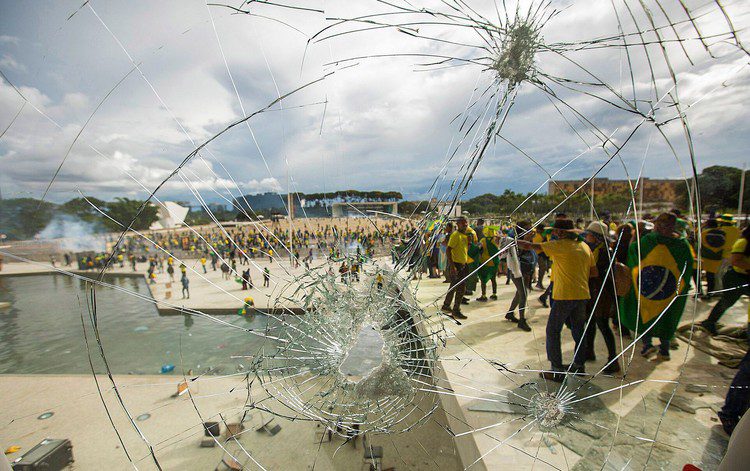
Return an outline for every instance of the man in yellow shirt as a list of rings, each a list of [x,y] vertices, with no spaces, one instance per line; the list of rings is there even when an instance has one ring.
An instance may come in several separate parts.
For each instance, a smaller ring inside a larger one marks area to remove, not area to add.
[[[708,318],[699,324],[713,335],[717,334],[716,324],[726,310],[736,303],[743,295],[750,295],[750,257],[750,247],[747,246],[750,239],[750,225],[743,229],[741,236],[733,245],[731,251],[731,267],[724,276],[722,280],[723,284],[723,288],[722,297],[712,310]]]
[[[454,319],[466,319],[466,316],[461,313],[460,308],[465,291],[465,279],[468,274],[468,265],[469,261],[468,250],[471,236],[467,233],[468,223],[465,217],[460,217],[457,221],[457,230],[451,233],[446,248],[447,269],[450,275],[450,288],[447,294],[442,307],[442,311],[450,313]]]
[[[588,279],[597,275],[596,263],[589,247],[583,242],[579,241],[574,222],[567,218],[555,220],[551,233],[557,239],[537,244],[519,240],[519,247],[543,250],[552,261],[552,277],[554,281],[552,291],[553,302],[546,328],[546,348],[552,371],[539,373],[543,379],[561,382],[565,379],[566,366],[562,363],[561,334],[564,324],[569,320],[576,347],[572,370],[577,373],[584,373],[585,349],[581,344],[587,315],[586,310],[587,301],[590,297]]]

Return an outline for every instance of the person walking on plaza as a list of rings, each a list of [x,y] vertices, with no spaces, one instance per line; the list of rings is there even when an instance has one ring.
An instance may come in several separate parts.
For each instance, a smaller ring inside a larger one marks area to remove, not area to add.
[[[537,267],[538,265],[536,284],[536,288],[544,290],[543,279],[548,269],[549,263],[549,259],[545,253],[540,249],[535,251],[537,255]],[[543,225],[538,225],[535,229],[532,242],[539,244],[548,240],[549,233],[545,229]]]
[[[717,323],[721,316],[744,295],[750,296],[750,226],[746,226],[743,230],[739,239],[734,244],[731,250],[731,267],[724,276],[722,280],[723,286],[723,291],[720,299],[710,312],[709,317],[698,324],[713,335],[717,334]]]
[[[547,299],[551,298],[553,289],[554,279],[554,272],[550,272],[549,283],[542,295],[538,298],[543,307],[548,308]],[[556,237],[552,228],[544,229],[545,237],[545,241],[550,241],[556,239]],[[556,221],[562,219],[567,219],[567,215],[564,213],[556,213],[554,219]],[[542,251],[540,255],[541,257],[543,255],[547,257],[546,264],[547,262],[547,269],[549,269],[552,263],[552,261],[550,257]]]
[[[449,313],[455,319],[467,319],[460,309],[465,291],[465,279],[468,273],[467,269],[468,259],[468,250],[470,242],[467,232],[468,222],[465,217],[459,217],[456,222],[457,230],[451,233],[446,248],[447,270],[449,270],[451,283],[442,306],[442,311]]]
[[[634,332],[635,337],[642,336],[642,346],[641,355],[646,358],[651,357],[657,350],[652,343],[652,337],[658,337],[660,341],[657,357],[657,361],[668,361],[670,357],[670,343],[684,310],[693,270],[693,256],[687,240],[679,237],[675,232],[677,219],[673,213],[663,213],[656,218],[653,231],[641,237],[639,243],[630,244],[627,265],[632,273],[632,285],[628,293],[620,302],[620,322]]]
[[[488,280],[491,284],[492,292],[490,299],[497,300],[497,281],[498,257],[495,256],[498,252],[496,232],[494,228],[488,226],[483,228],[483,237],[479,243],[481,250],[479,259],[480,267],[478,270],[478,274],[481,285],[481,296],[476,300],[482,302],[488,302],[486,294]]]
[[[188,300],[190,298],[189,287],[189,280],[186,274],[187,273],[183,273],[181,277],[182,293],[183,300],[187,297]]]
[[[584,344],[586,361],[596,361],[594,343],[597,327],[601,333],[608,351],[608,359],[607,366],[602,370],[606,374],[612,374],[620,371],[620,366],[616,359],[617,353],[614,335],[609,324],[612,317],[617,298],[615,289],[613,268],[610,268],[611,256],[608,245],[608,228],[603,222],[593,221],[587,228],[585,234],[585,241],[591,250],[597,269],[597,276],[590,278],[589,283],[590,299],[587,306],[587,312],[590,317],[584,336]]]
[[[619,226],[616,230],[616,232],[613,249],[615,261],[623,265],[627,266],[627,261],[629,249],[631,241],[634,237],[635,231],[635,226],[628,223],[626,223]],[[629,329],[620,322],[619,316],[615,313],[613,316],[612,321],[613,326],[618,330],[622,337],[630,339],[632,335]]]
[[[452,222],[449,222],[446,224],[444,236],[441,242],[441,252],[440,259],[441,268],[444,272],[444,279],[443,283],[450,283],[450,270],[448,269],[447,250],[447,246],[450,236],[454,230],[454,226]]]
[[[551,364],[551,371],[540,372],[542,379],[558,382],[564,381],[567,368],[562,362],[561,333],[564,325],[569,322],[575,344],[575,350],[572,371],[576,373],[584,373],[585,350],[581,342],[586,318],[586,307],[590,296],[588,279],[597,275],[596,265],[589,247],[583,242],[579,241],[574,222],[570,219],[561,217],[556,219],[552,228],[552,235],[557,239],[537,244],[521,240],[517,244],[524,249],[541,249],[552,260],[552,277],[554,281],[552,291],[552,305],[546,328],[546,343],[547,357]]]
[[[263,286],[265,287],[269,287],[270,285],[270,271],[268,267],[264,267],[263,274]]]
[[[701,267],[705,271],[706,279],[706,294],[703,293],[701,284],[696,286],[699,296],[707,298],[711,298],[715,289],[715,277],[721,265],[723,257],[723,249],[726,242],[725,234],[718,226],[716,219],[709,219],[704,223],[701,235],[701,245],[700,249]]]
[[[481,249],[478,244],[479,240],[478,233],[475,229],[470,226],[467,226],[466,233],[468,237],[467,262],[467,274],[468,278],[465,281],[465,296],[473,295],[479,280],[478,271],[480,264],[479,258]],[[465,297],[461,299],[468,304],[468,297]],[[483,220],[479,220],[483,223]]]
[[[206,264],[207,261],[204,255],[203,257],[201,257],[200,261],[203,271],[204,275],[205,274],[207,273]]]
[[[527,332],[532,331],[525,318],[525,312],[527,304],[527,294],[530,289],[534,266],[532,250],[518,246],[514,244],[507,249],[507,264],[508,276],[513,282],[516,289],[515,294],[505,318],[512,322],[517,323],[518,328]],[[528,223],[520,222],[513,233],[514,239],[518,235],[527,232]],[[516,319],[514,312],[517,306],[520,314]]]
[[[481,218],[479,218],[476,223],[474,227],[474,229],[478,239],[480,239],[485,236],[484,235],[485,224],[485,220]]]
[[[171,282],[174,282],[174,274],[175,272],[174,267],[172,263],[169,263],[168,265],[167,272],[169,276]]]

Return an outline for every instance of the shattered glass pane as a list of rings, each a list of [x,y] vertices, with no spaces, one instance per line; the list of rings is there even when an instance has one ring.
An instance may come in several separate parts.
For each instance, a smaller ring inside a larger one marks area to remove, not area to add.
[[[596,193],[597,178],[624,177],[622,223],[633,220],[633,251],[645,250],[639,237],[656,197],[644,191],[646,175],[679,177],[685,194],[684,233],[694,231],[694,255],[702,253],[705,214],[696,180],[726,141],[744,143],[743,107],[749,86],[746,40],[750,9],[743,1],[635,0],[260,1],[232,2],[6,4],[0,7],[0,190],[0,252],[4,263],[0,277],[0,419],[0,441],[15,460],[46,437],[71,438],[78,467],[158,469],[386,469],[669,469],[689,464],[717,470],[729,443],[715,416],[727,394],[747,387],[730,383],[747,344],[735,341],[719,362],[702,320],[711,308],[690,285],[692,267],[635,266],[624,276],[636,286],[638,319],[668,318],[672,305],[686,301],[669,353],[641,349],[654,332],[603,328],[596,307],[612,303],[611,317],[620,319],[625,305],[598,295],[587,308],[584,328],[614,342],[614,354],[597,341],[584,366],[572,363],[587,341],[575,343],[561,322],[563,368],[549,367],[551,321],[527,279],[519,319],[506,309],[517,291],[491,274],[494,299],[466,299],[462,317],[443,301],[453,288],[439,276],[425,276],[427,259],[446,257],[442,232],[469,195],[502,191],[499,185],[528,188],[505,212],[488,207],[487,229],[501,232],[496,253],[476,259],[461,281],[475,284],[488,267],[510,267],[536,226],[545,227],[555,213],[568,212],[588,221],[608,219],[610,201]],[[614,234],[605,276],[617,278],[615,257],[623,236]],[[404,192],[418,202],[396,214],[388,211]],[[744,327],[746,305],[740,304],[725,317]],[[711,284],[717,297],[732,289]],[[700,284],[703,259],[695,259]]]

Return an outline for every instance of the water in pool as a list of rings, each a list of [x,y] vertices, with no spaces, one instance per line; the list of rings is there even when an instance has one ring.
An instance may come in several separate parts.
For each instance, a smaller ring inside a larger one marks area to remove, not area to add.
[[[273,348],[272,343],[256,335],[199,317],[181,316],[160,316],[152,302],[109,288],[97,288],[97,301],[101,341],[112,372],[116,374],[160,374],[163,365],[175,365],[174,374],[180,374],[183,368],[200,374],[209,369],[215,374],[234,373],[249,365],[251,360],[231,357],[253,355],[262,347]],[[0,302],[11,302],[11,307],[0,311],[0,373],[77,374],[91,373],[80,316],[83,311],[95,369],[99,374],[105,371],[92,331],[86,306],[86,282],[63,275],[35,275],[31,276],[0,277]],[[234,325],[263,332],[268,324],[268,316],[256,315],[249,319],[235,315],[217,317]],[[106,281],[145,296],[151,296],[144,278],[108,276]]]

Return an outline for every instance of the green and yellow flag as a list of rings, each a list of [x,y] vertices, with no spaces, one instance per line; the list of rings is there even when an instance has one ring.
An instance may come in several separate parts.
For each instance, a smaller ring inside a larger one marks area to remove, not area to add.
[[[630,244],[627,263],[631,271],[633,284],[629,292],[625,297],[620,299],[620,321],[631,330],[637,329],[639,335],[656,322],[650,331],[654,337],[672,338],[683,313],[686,301],[686,296],[676,296],[688,293],[693,269],[693,257],[688,243],[685,239],[665,237],[654,232],[640,238],[640,263],[637,243]]]
[[[700,249],[701,261],[703,270],[712,273],[717,273],[724,257],[724,253],[727,245],[732,238],[732,234],[728,233],[729,227],[717,227],[703,230],[701,237],[701,251]],[[729,248],[732,248],[730,243]]]
[[[480,240],[481,252],[479,257],[480,267],[478,271],[478,275],[480,280],[485,283],[491,280],[497,274],[498,268],[498,261],[497,257],[493,258],[499,250],[497,246],[493,242],[491,237],[485,237]]]

